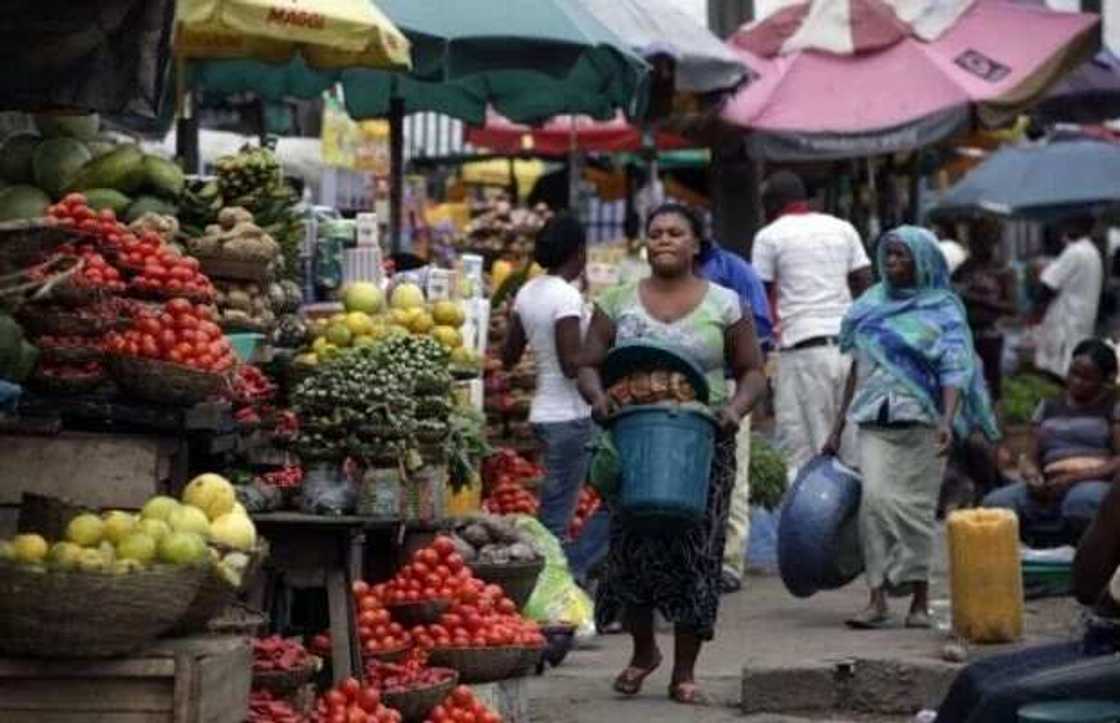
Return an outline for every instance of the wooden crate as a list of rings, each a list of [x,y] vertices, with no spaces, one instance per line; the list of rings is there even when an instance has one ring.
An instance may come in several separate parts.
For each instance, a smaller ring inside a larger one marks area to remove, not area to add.
[[[252,652],[248,638],[220,636],[188,638],[162,641],[130,657],[104,660],[56,660],[0,659],[0,721],[39,723],[242,723],[246,716],[251,682]]]

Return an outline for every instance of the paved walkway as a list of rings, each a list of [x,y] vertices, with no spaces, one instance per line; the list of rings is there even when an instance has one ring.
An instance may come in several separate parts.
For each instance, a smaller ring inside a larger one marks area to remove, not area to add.
[[[610,680],[626,665],[630,650],[626,636],[600,637],[588,648],[574,651],[563,665],[532,682],[533,723],[571,723],[593,721],[616,723],[668,723],[675,720],[714,723],[721,721],[791,723],[795,721],[868,721],[898,723],[911,720],[913,711],[867,717],[825,711],[809,702],[815,712],[797,713],[799,700],[810,701],[830,684],[805,672],[823,669],[830,678],[837,666],[888,663],[887,678],[913,681],[908,698],[929,698],[925,705],[936,704],[945,680],[950,680],[957,667],[940,660],[947,637],[943,631],[916,631],[899,628],[859,632],[846,629],[842,621],[865,604],[865,588],[859,583],[801,601],[790,596],[776,576],[749,577],[744,591],[724,598],[716,640],[705,648],[698,665],[702,684],[719,705],[706,710],[684,708],[667,700],[669,664],[650,677],[642,694],[634,700],[621,699],[610,691]],[[1028,641],[1070,636],[1077,612],[1069,600],[1050,600],[1027,604]],[[743,697],[744,667],[749,691],[752,683],[771,699],[758,715],[744,716],[738,707]],[[946,598],[942,573],[934,579],[934,600]],[[996,652],[999,646],[970,649],[973,657]],[[661,635],[663,653],[671,657],[671,639]],[[897,600],[895,609],[904,613],[906,600]]]

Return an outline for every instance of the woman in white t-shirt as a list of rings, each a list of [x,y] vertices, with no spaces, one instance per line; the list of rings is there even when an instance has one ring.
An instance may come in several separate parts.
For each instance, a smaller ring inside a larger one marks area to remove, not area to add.
[[[538,234],[535,245],[535,260],[547,273],[525,283],[516,296],[502,356],[503,365],[508,370],[518,363],[527,344],[534,350],[537,367],[536,388],[529,418],[543,447],[543,464],[546,475],[541,487],[540,522],[560,540],[566,539],[568,529],[589,464],[588,444],[592,434],[591,410],[579,393],[575,382],[587,317],[582,296],[574,285],[584,272],[587,257],[586,236],[582,225],[571,215],[561,214],[549,221]]]

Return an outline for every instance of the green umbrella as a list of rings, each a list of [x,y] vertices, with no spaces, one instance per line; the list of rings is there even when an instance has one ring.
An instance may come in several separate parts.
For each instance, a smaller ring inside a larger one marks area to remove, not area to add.
[[[382,0],[377,5],[412,42],[413,70],[407,74],[355,68],[338,71],[311,68],[299,58],[281,65],[249,60],[191,62],[191,84],[197,88],[220,93],[253,92],[271,101],[287,97],[314,97],[337,81],[342,83],[350,115],[357,119],[388,116],[394,99],[402,103],[404,112],[438,111],[475,124],[484,122],[487,103],[515,122],[535,122],[562,113],[583,113],[605,121],[621,108],[631,118],[639,117],[646,108],[648,67],[623,41],[579,5],[562,0]]]

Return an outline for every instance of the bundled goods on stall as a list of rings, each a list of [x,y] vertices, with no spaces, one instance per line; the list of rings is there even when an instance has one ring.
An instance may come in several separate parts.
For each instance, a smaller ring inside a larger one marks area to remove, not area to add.
[[[383,704],[380,691],[373,685],[365,684],[350,676],[322,695],[316,702],[315,709],[310,718],[312,723],[334,723],[339,720],[348,723],[401,723],[403,719],[399,712],[388,707]]]
[[[299,199],[294,190],[284,179],[279,161],[271,149],[246,145],[237,153],[219,158],[216,163],[216,178],[208,181],[201,180],[188,183],[181,202],[180,220],[187,235],[195,239],[209,239],[198,252],[200,256],[223,260],[259,262],[272,266],[277,275],[294,279],[298,273],[299,245],[304,233],[302,216],[297,209]]]
[[[35,116],[36,133],[19,133],[8,137],[0,148],[0,178],[7,186],[0,190],[0,221],[44,216],[50,203],[70,192],[79,191],[85,194],[94,210],[111,209],[129,223],[149,212],[174,215],[185,181],[182,171],[175,163],[159,157],[145,154],[134,144],[118,144],[115,137],[101,132],[98,114],[40,114]]]
[[[596,513],[602,504],[602,500],[595,488],[589,485],[584,485],[580,491],[576,509],[569,527],[569,536],[573,539],[579,537],[588,520]]]
[[[536,376],[536,365],[535,356],[531,350],[526,350],[516,367],[508,372],[503,369],[497,357],[492,355],[488,360],[484,377],[484,406],[489,424],[487,435],[499,445],[503,440],[525,442],[533,439],[532,425],[528,422]]]

